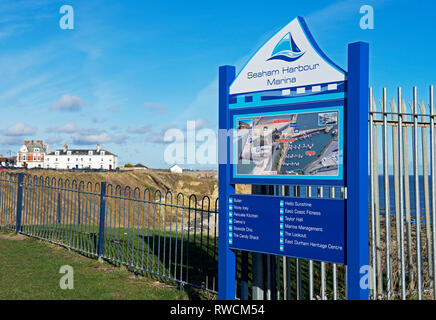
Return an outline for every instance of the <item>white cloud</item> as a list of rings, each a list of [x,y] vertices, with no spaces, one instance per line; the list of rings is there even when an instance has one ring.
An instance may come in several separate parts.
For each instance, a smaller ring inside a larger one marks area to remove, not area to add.
[[[66,111],[80,111],[81,109],[84,105],[85,104],[82,99],[76,96],[72,96],[67,94],[65,94],[58,100],[52,103],[50,109],[56,109]]]
[[[106,121],[106,119],[105,118],[101,118],[97,116],[92,117],[92,122],[97,123],[102,123]]]
[[[193,120],[190,120],[188,121],[195,122],[195,130],[199,130],[205,128],[207,128],[209,124],[209,121],[206,119],[197,119]],[[185,125],[185,130],[187,130],[187,122]]]
[[[6,136],[8,137],[4,137],[0,138],[0,145],[1,145],[16,146],[14,147],[20,146],[24,143],[23,138],[18,136]]]
[[[140,134],[147,133],[151,131],[152,127],[151,125],[146,125],[142,126],[128,127],[127,132],[136,134]]]
[[[54,128],[50,128],[46,131],[48,132],[65,133],[72,133],[78,130],[77,125],[75,121],[73,120],[71,121],[66,123],[58,127]]]
[[[167,106],[162,104],[152,103],[144,103],[144,104],[143,108],[147,110],[153,115],[160,115],[165,114],[167,110]]]
[[[169,143],[164,141],[164,135],[163,135],[160,133],[152,133],[148,135],[145,141],[147,143],[155,143],[160,144]]]
[[[19,122],[3,130],[3,134],[7,136],[17,136],[32,135],[38,130],[35,128],[31,127],[23,122]]]
[[[164,141],[164,137],[166,132],[169,130],[174,129],[178,129],[173,126],[174,125],[169,124],[162,128],[160,132],[149,132],[145,140],[146,143],[150,143],[165,144],[169,142]]]
[[[188,118],[194,116],[200,112],[212,114],[217,114],[218,88],[218,78],[214,78],[206,87],[199,91],[195,99],[185,110],[178,118]]]
[[[66,142],[64,138],[57,136],[53,136],[49,137],[49,138],[45,140],[45,142],[51,145],[54,144],[59,144],[64,143]]]
[[[42,74],[34,78],[30,78],[18,83],[18,84],[8,88],[6,91],[2,92],[2,93],[0,97],[2,99],[7,99],[13,97],[19,97],[26,91],[41,87],[48,79],[50,77],[46,74]],[[1,61],[0,64],[4,64]]]
[[[110,135],[106,132],[101,130],[91,129],[82,129],[74,133],[73,133],[71,137],[74,144],[81,145],[90,145],[106,143],[111,143],[120,144],[125,143],[128,138],[128,135]]]
[[[115,113],[119,112],[122,106],[120,105],[122,104],[118,104],[107,108],[107,111],[114,113]]]
[[[7,36],[15,36],[25,31],[32,31],[36,24],[44,20],[51,19],[58,16],[57,12],[53,12],[47,5],[56,1],[55,0],[37,1],[9,1],[3,0],[0,5],[0,38]]]

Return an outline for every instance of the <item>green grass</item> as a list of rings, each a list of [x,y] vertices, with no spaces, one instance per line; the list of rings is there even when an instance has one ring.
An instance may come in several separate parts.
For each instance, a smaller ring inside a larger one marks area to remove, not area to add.
[[[143,269],[174,278],[181,279],[189,283],[210,288],[217,286],[217,249],[215,245],[216,240],[213,236],[208,239],[205,231],[202,237],[200,232],[191,231],[188,238],[188,232],[184,231],[183,236],[180,232],[148,229],[122,228],[105,228],[105,257],[134,266],[130,268],[132,271]],[[97,253],[98,231],[98,226],[52,224],[54,225],[34,225],[21,227],[24,232],[67,245],[76,249],[94,253]],[[183,252],[181,251],[182,243],[183,238]]]
[[[20,235],[16,236],[12,233],[0,231],[0,299],[117,299],[150,299],[169,300],[188,299],[196,296],[191,290],[181,291],[175,287],[157,281],[149,277],[137,277],[123,267],[116,267],[106,262],[100,263],[96,260],[87,258],[75,252],[34,239]],[[58,272],[62,265],[70,265],[74,270],[74,290],[61,290],[59,283],[63,275]]]
[[[204,233],[202,238],[199,232],[191,233],[188,241],[186,230],[183,235],[183,254],[181,254],[181,234],[170,231],[158,230],[148,229],[122,228],[105,228],[105,256],[129,264],[128,270],[136,272],[138,267],[140,275],[147,275],[147,271],[140,271],[141,268],[175,278],[180,279],[180,268],[182,264],[182,278],[189,283],[205,287],[207,282],[207,288],[217,288],[218,258],[215,243],[216,239],[212,236],[208,240]],[[87,225],[55,225],[24,226],[23,231],[27,232],[89,252],[96,252],[98,237],[91,237],[90,233],[98,233],[98,227]],[[305,299],[309,299],[309,262],[301,259],[302,295]],[[320,295],[321,275],[320,271],[321,267],[319,262],[313,261],[314,295]],[[344,297],[344,273],[343,266],[338,266],[338,297]],[[326,269],[326,293],[329,297],[333,296],[332,270],[331,266]],[[252,281],[251,262],[252,254],[248,255],[248,282],[250,288]],[[295,277],[297,269],[295,259],[291,259],[290,263],[291,277]],[[241,278],[241,255],[238,251],[237,258],[237,270],[238,278]],[[291,280],[291,296],[295,297],[297,293],[295,278]],[[177,237],[177,255],[175,254],[176,240]],[[280,277],[283,284],[283,275],[281,271]],[[240,288],[240,282],[238,281],[238,293]]]

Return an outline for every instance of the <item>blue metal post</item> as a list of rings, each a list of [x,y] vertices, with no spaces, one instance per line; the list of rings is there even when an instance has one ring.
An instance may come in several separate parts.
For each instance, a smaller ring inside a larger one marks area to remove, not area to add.
[[[24,173],[20,173],[19,172],[18,177],[17,196],[16,215],[16,231],[17,235],[19,233],[21,229],[22,211],[23,190]]]
[[[102,182],[101,184],[100,201],[100,212],[99,227],[98,248],[98,256],[99,258],[103,256],[104,254],[104,241],[105,241],[104,237],[105,229],[105,206],[106,186],[106,182]]]
[[[363,271],[368,272],[368,268],[361,269],[369,265],[368,258],[368,180],[368,121],[369,101],[368,97],[369,87],[369,44],[362,42],[348,44],[348,86],[346,116],[347,129],[346,140],[346,180],[347,192],[346,211],[347,249],[346,253],[347,271],[347,299],[352,300],[367,300],[369,296],[369,288],[359,280],[366,275]]]
[[[230,149],[231,143],[229,135],[230,124],[229,105],[229,87],[235,76],[235,67],[231,66],[221,66],[219,69],[219,144],[218,148],[219,170],[219,231],[218,262],[218,299],[223,300],[234,300],[236,288],[235,283],[235,254],[229,247],[229,236],[228,232],[229,228],[228,203],[229,195],[235,192],[235,186],[230,184],[230,172],[231,168],[230,153]]]

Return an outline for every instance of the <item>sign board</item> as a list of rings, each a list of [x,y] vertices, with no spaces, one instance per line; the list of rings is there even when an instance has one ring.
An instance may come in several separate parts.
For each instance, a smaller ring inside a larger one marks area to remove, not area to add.
[[[343,104],[324,107],[291,109],[273,112],[263,107],[264,112],[246,113],[232,113],[232,130],[235,137],[233,141],[233,167],[232,178],[253,181],[260,179],[274,181],[275,179],[324,180],[342,183],[343,179],[344,113]]]
[[[231,183],[275,184],[282,183],[330,185],[344,185],[343,175],[344,149],[344,109],[346,94],[345,89],[346,72],[330,60],[317,45],[303,19],[299,16],[281,30],[262,46],[242,69],[229,86],[229,105],[233,138]]]
[[[234,299],[235,259],[234,249],[329,262],[347,265],[347,297],[365,299],[368,295],[368,289],[362,289],[359,284],[361,267],[368,264],[368,162],[368,82],[369,76],[368,45],[360,42],[348,46],[348,68],[347,72],[334,63],[317,45],[303,18],[299,17],[293,20],[258,49],[236,76],[235,67],[227,66],[220,67],[219,111],[219,206],[220,210],[219,231],[219,299]],[[303,198],[272,196],[240,195],[235,192],[235,184],[268,185],[287,185],[339,187],[344,188],[345,199]]]
[[[345,264],[345,219],[344,200],[315,198],[299,198],[234,194],[229,197],[229,247],[235,249],[316,260],[341,264]]]

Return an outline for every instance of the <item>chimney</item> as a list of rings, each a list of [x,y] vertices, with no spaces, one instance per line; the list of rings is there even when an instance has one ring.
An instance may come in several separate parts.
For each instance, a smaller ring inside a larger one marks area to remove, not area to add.
[[[65,144],[63,148],[63,152],[65,152],[66,153],[68,149],[68,146]]]
[[[97,144],[97,150],[96,150],[98,154],[100,151],[100,144]]]

